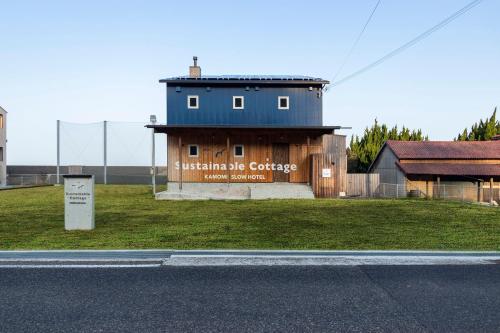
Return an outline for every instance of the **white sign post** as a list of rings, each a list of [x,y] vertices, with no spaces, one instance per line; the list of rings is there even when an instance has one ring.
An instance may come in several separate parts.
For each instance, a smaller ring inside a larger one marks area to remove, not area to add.
[[[91,230],[95,228],[94,215],[94,177],[91,175],[64,175],[65,207],[65,230]]]

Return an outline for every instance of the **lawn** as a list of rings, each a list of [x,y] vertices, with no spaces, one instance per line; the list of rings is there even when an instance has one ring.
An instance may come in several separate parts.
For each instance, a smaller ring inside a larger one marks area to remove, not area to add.
[[[92,231],[64,231],[64,216],[63,187],[46,187],[0,191],[0,249],[136,249],[157,248],[180,249],[411,249],[456,250],[500,250],[500,209],[456,202],[434,201],[402,199],[398,200],[280,200],[256,201],[154,201],[148,186],[96,185],[96,229]]]

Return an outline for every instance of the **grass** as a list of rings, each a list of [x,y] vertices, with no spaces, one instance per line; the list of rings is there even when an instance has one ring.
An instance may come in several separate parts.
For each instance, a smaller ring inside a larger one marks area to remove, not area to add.
[[[46,187],[0,191],[0,249],[138,249],[155,248],[190,249],[409,249],[456,250],[500,250],[500,209],[456,202],[413,200],[280,200],[258,201],[154,201],[148,186],[96,185],[96,229],[92,231],[64,231],[64,216],[63,187]]]

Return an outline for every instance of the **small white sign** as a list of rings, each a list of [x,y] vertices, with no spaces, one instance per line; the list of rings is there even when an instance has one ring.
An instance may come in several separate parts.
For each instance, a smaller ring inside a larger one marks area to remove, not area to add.
[[[95,228],[94,217],[94,177],[89,175],[66,175],[64,178],[65,204],[65,230],[91,230]]]
[[[325,178],[330,178],[331,176],[331,169],[329,168],[323,168],[322,171],[322,177]]]

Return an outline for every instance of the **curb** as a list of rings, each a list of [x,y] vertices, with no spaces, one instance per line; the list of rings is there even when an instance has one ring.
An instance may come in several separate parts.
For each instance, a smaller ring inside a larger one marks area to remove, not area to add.
[[[482,252],[474,251],[331,251],[235,250],[69,250],[56,250],[52,251],[0,251],[0,268],[35,267],[148,267],[173,266],[270,266],[285,265],[295,266],[299,265],[316,266],[401,265],[467,265],[500,264],[500,252],[488,251]]]

